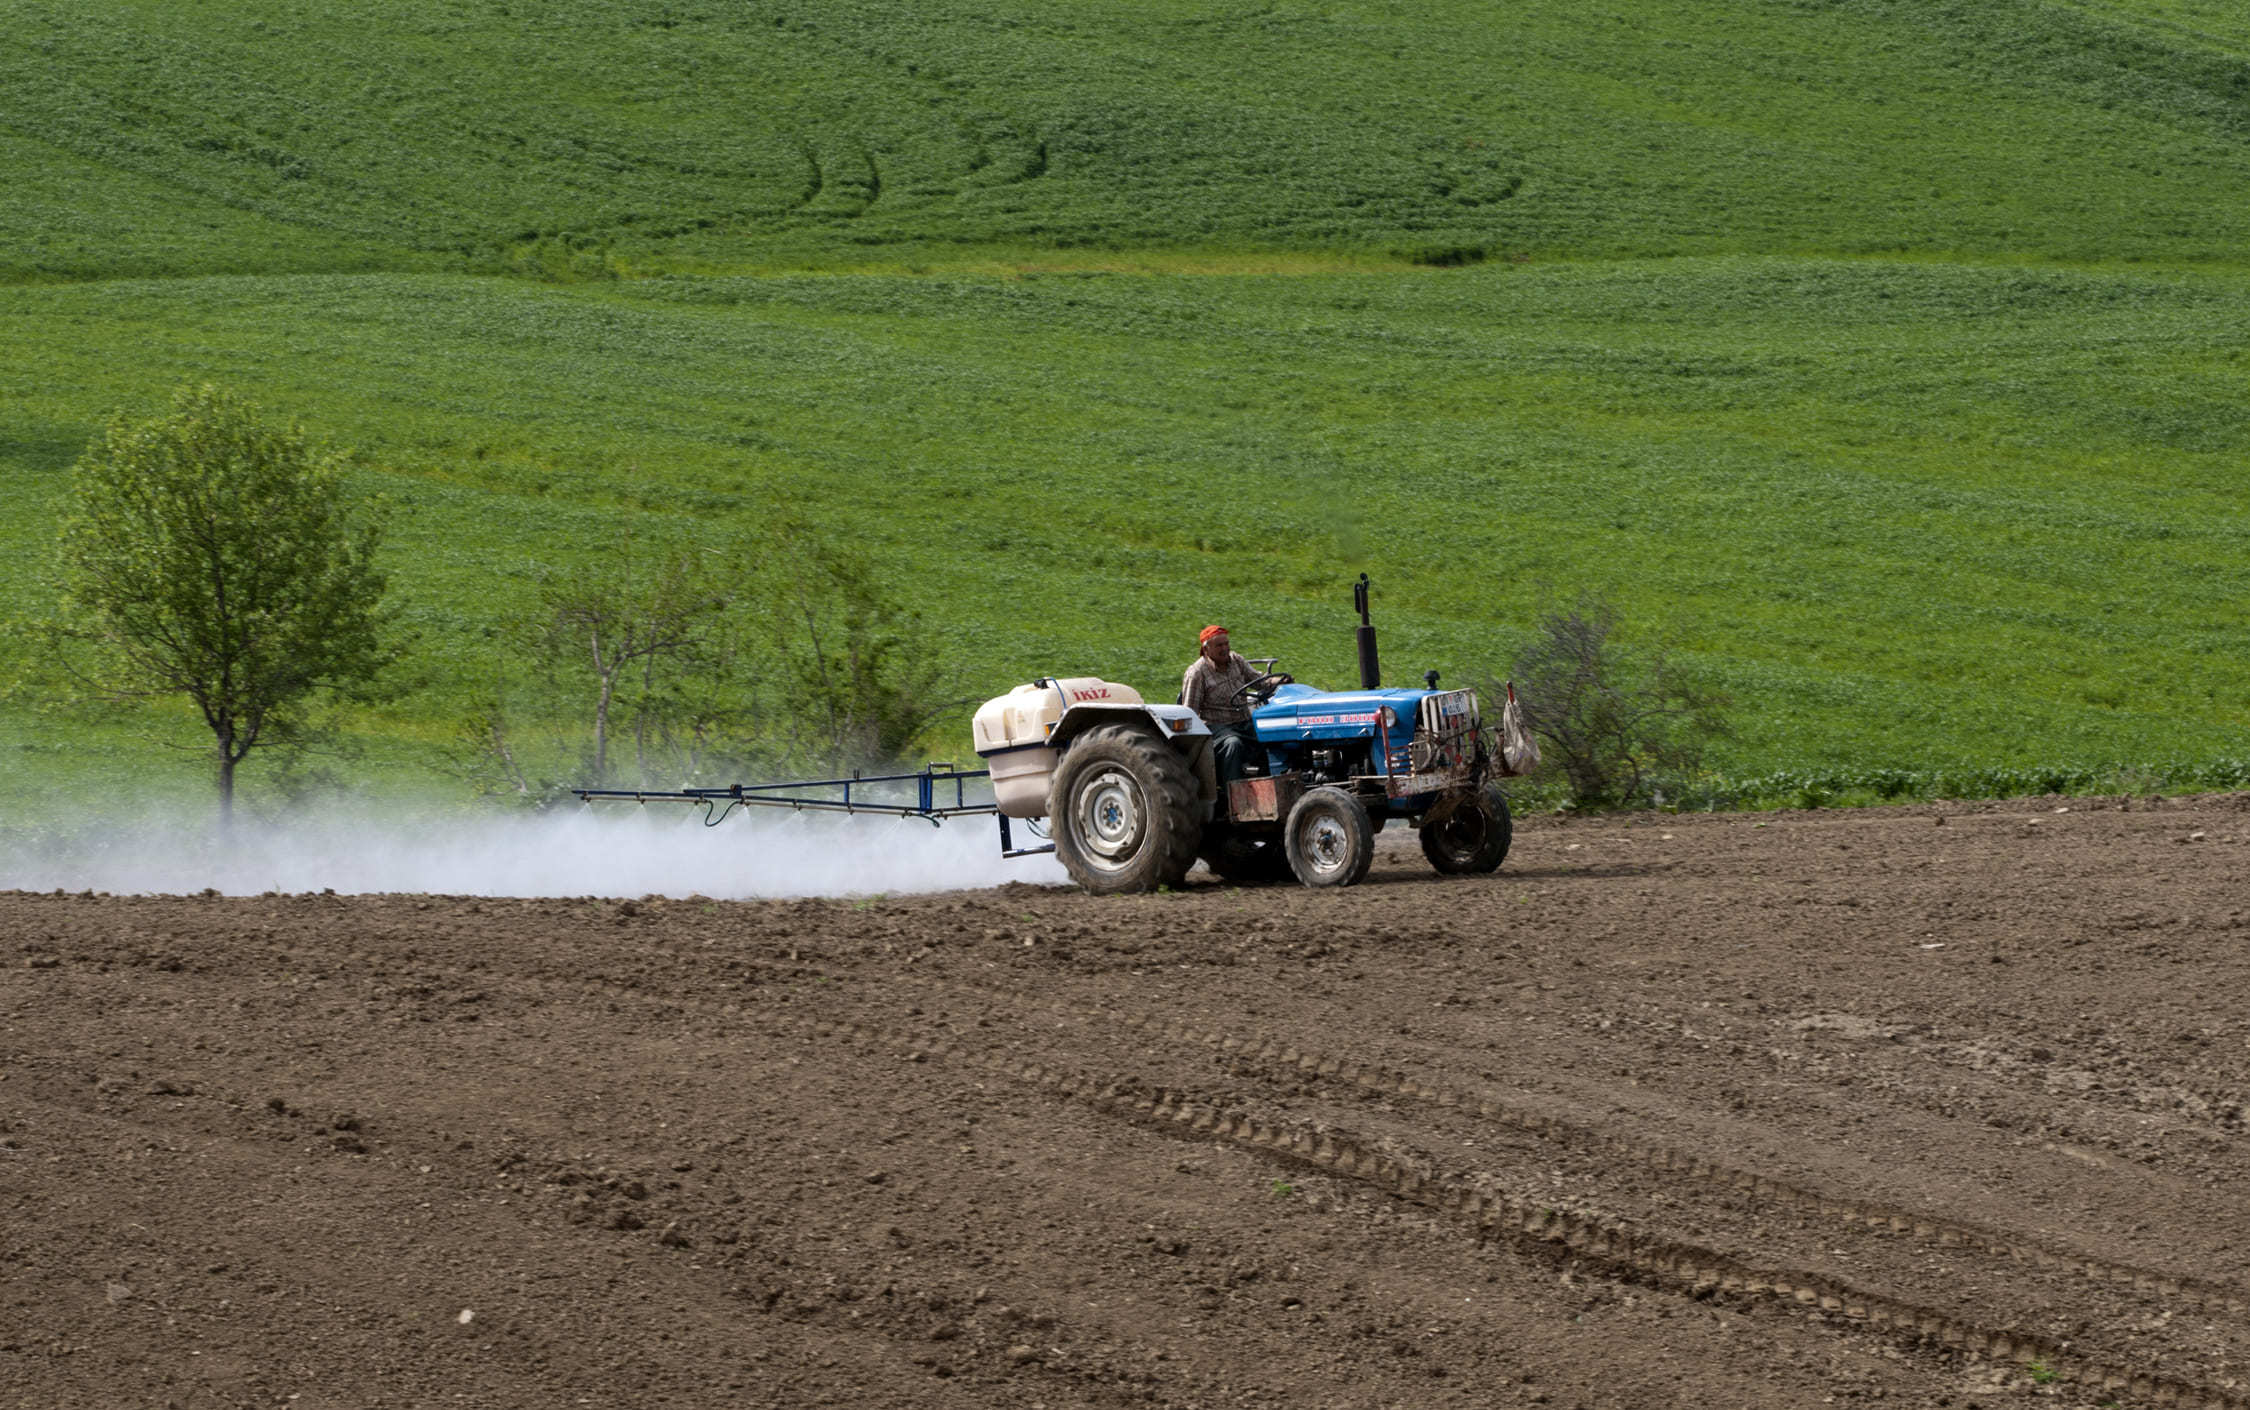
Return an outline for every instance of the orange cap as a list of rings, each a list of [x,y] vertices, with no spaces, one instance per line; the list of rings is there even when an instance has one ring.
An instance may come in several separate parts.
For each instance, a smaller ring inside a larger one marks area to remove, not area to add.
[[[1207,644],[1214,636],[1228,633],[1224,626],[1214,624],[1204,627],[1199,636],[1199,644]]]

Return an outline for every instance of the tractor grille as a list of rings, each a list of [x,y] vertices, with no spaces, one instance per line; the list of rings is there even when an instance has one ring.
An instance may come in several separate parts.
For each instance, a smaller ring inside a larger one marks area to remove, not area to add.
[[[1468,766],[1474,756],[1476,735],[1480,722],[1475,692],[1464,690],[1429,694],[1421,702],[1411,754],[1412,771],[1419,774],[1456,770]]]

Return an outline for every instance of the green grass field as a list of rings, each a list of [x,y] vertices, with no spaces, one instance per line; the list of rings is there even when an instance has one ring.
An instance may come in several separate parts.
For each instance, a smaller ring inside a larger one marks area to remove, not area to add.
[[[927,264],[1134,250],[1584,256],[1749,252],[2008,254],[2074,259],[2237,260],[2250,225],[2250,171],[2243,162],[2250,21],[2216,1],[1676,0],[1668,4],[1366,0],[1316,4],[1000,0],[975,6],[813,0],[781,6],[555,0],[378,0],[341,10],[300,0],[6,1],[0,96],[11,190],[0,198],[0,274],[31,277],[356,268],[602,267],[712,271]]]
[[[916,608],[951,695],[972,703],[1040,673],[1105,673],[1167,697],[1205,619],[1316,682],[1350,676],[1349,581],[1369,571],[1393,678],[1500,672],[1539,608],[1591,588],[1619,604],[1633,641],[1669,640],[1735,697],[1718,771],[1823,796],[1854,771],[2142,771],[2179,780],[2248,754],[2250,465],[2250,19],[2207,0],[2102,3],[1688,0],[1656,10],[1531,4],[796,6],[384,3],[349,12],[273,3],[0,5],[14,42],[0,60],[0,584],[34,617],[68,467],[110,413],[153,414],[180,381],[220,381],[362,453],[363,481],[398,505],[392,572],[418,641],[399,700],[353,721],[366,753],[346,775],[374,792],[445,792],[431,756],[488,683],[504,622],[528,603],[532,573],[648,543],[752,535],[783,512],[864,547]],[[202,786],[181,713],[56,714],[22,698],[0,708],[16,810],[37,815],[124,779],[175,796]],[[967,707],[932,734],[933,750],[963,752]]]

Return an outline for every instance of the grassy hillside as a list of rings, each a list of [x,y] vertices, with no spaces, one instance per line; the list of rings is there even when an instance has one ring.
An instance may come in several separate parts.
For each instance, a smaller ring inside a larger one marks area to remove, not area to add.
[[[599,5],[386,0],[345,13],[298,3],[0,4],[0,281],[0,592],[35,615],[66,468],[109,413],[151,414],[180,380],[219,380],[361,451],[364,480],[400,505],[394,576],[419,640],[405,697],[356,723],[371,787],[430,786],[430,756],[491,675],[499,624],[528,600],[531,573],[642,543],[753,532],[784,511],[867,548],[921,613],[950,690],[970,701],[1045,671],[1097,670],[1167,695],[1199,623],[1217,617],[1312,680],[1349,675],[1348,581],[1371,572],[1393,675],[1499,670],[1540,605],[1591,587],[1616,599],[1639,640],[1672,639],[1736,696],[1728,773],[2180,763],[2240,756],[2250,690],[2247,353],[2250,349],[2250,19],[2210,1],[1687,0],[1664,7],[1439,4]],[[55,717],[0,704],[14,807],[36,812],[123,777],[166,791],[199,787],[185,716]],[[931,741],[956,749],[966,711]]]
[[[1234,3],[998,0],[973,6],[831,0],[778,5],[567,0],[381,0],[341,9],[304,0],[9,1],[0,4],[0,123],[13,180],[0,200],[0,276],[54,276],[370,267],[729,269],[1033,258],[1052,251],[1287,251],[1419,258],[1728,252],[2006,252],[2074,259],[2236,259],[2250,230],[2250,43],[2239,11],[2212,3],[1900,0],[1685,0],[1657,7],[1581,0]]]
[[[1675,635],[1738,696],[1741,729],[1727,767],[2139,761],[2236,749],[2250,692],[2250,517],[2239,492],[2250,417],[2238,394],[2250,346],[2250,279],[1732,259],[1296,279],[755,279],[659,281],[563,291],[456,277],[222,279],[18,290],[0,309],[0,378],[39,439],[12,448],[11,501],[43,509],[84,432],[120,391],[154,404],[176,379],[216,377],[293,408],[356,445],[401,506],[400,581],[423,639],[424,687],[392,729],[434,732],[483,685],[490,627],[526,599],[529,569],[615,551],[629,526],[648,537],[752,533],[782,505],[874,551],[922,609],[957,692],[977,699],[1037,673],[1098,671],[1165,692],[1197,623],[1217,616],[1312,679],[1350,675],[1346,583],[1373,572],[1395,672],[1500,670],[1545,593],[1592,585],[1616,598],[1643,633]],[[20,583],[48,549],[43,514],[9,523],[5,564]]]

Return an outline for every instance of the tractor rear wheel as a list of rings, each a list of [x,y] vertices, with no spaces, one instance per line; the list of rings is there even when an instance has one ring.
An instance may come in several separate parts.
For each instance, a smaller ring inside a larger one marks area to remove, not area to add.
[[[1195,860],[1202,830],[1195,777],[1184,756],[1149,730],[1127,725],[1106,725],[1085,732],[1067,749],[1050,786],[1048,815],[1058,858],[1080,887],[1095,895],[1147,891],[1179,883]]]
[[[1310,887],[1349,886],[1363,879],[1372,861],[1374,836],[1367,810],[1355,796],[1339,788],[1321,787],[1306,792],[1290,811],[1283,833],[1290,868],[1303,884]]]
[[[1497,784],[1487,783],[1477,790],[1440,801],[1441,817],[1420,827],[1420,841],[1426,857],[1438,872],[1451,874],[1489,873],[1499,868],[1509,849],[1512,836],[1512,823],[1506,797]]]

